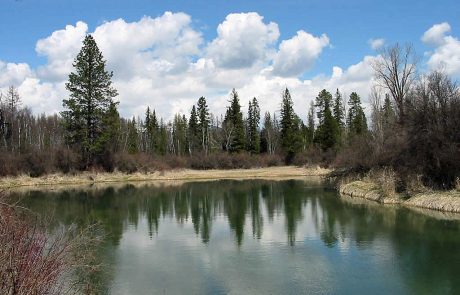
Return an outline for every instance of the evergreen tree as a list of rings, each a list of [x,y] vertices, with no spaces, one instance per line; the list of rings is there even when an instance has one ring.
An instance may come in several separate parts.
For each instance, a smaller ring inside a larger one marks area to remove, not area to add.
[[[228,144],[230,152],[239,152],[245,149],[244,125],[243,118],[239,101],[238,93],[233,88],[231,95],[230,105],[227,109],[223,125],[224,123],[229,132],[229,144]]]
[[[180,114],[176,114],[174,118],[172,134],[173,138],[173,144],[174,152],[176,155],[180,155],[184,154],[187,150],[186,142],[187,142],[186,136],[187,122],[185,116],[181,116]]]
[[[281,109],[280,134],[281,146],[283,150],[288,156],[288,160],[292,158],[294,154],[300,151],[302,145],[300,129],[299,128],[301,120],[295,113],[293,107],[293,102],[289,90],[286,88],[283,94]]]
[[[365,114],[361,105],[360,97],[356,92],[352,92],[350,96],[348,104],[349,108],[348,114],[347,123],[349,130],[350,136],[358,135],[362,135],[368,131],[367,124],[367,120]]]
[[[117,95],[117,91],[112,87],[111,79],[114,73],[106,71],[105,66],[105,61],[94,39],[91,35],[87,35],[83,42],[83,46],[76,58],[73,64],[75,71],[70,74],[68,82],[66,84],[66,88],[70,93],[70,99],[63,99],[63,105],[66,110],[61,113],[66,131],[66,139],[69,144],[78,147],[85,162],[85,167],[93,163],[95,156],[99,155],[105,151],[107,136],[103,136],[105,132],[110,132],[104,124],[104,118],[108,113],[110,106],[114,107],[117,103],[112,100]]]
[[[336,93],[334,99],[333,111],[333,115],[341,130],[345,127],[345,107],[343,103],[343,99],[341,94],[337,88]]]
[[[134,116],[131,121],[128,121],[128,129],[127,146],[127,150],[129,154],[134,154],[138,152],[138,135],[137,126]]]
[[[210,116],[208,107],[206,101],[205,97],[200,97],[197,104],[197,110],[199,122],[198,123],[198,128],[200,136],[201,142],[201,148],[206,154],[208,153],[209,145],[209,132]]]
[[[315,105],[313,101],[312,101],[310,105],[310,106],[307,118],[307,141],[310,146],[313,143],[315,130]]]
[[[385,97],[384,104],[382,108],[384,130],[386,129],[390,129],[396,121],[396,114],[391,101],[389,94],[386,94]]]
[[[156,152],[161,155],[165,155],[167,153],[168,147],[168,129],[166,125],[163,121],[163,119],[160,119],[159,129],[158,133],[157,144]]]
[[[260,137],[259,133],[258,128],[260,121],[260,110],[258,102],[255,96],[252,101],[253,102],[249,101],[248,114],[248,131],[247,133],[248,151],[252,153],[260,153]]]
[[[189,120],[188,127],[188,132],[189,154],[191,154],[198,150],[200,146],[200,132],[199,127],[198,116],[195,105],[193,105],[192,108]]]
[[[327,90],[323,89],[316,98],[316,102],[315,106],[318,110],[317,115],[319,122],[318,128],[316,129],[314,138],[314,142],[318,143],[323,150],[331,149],[336,147],[339,141],[339,126],[336,120],[333,116],[331,109],[332,100],[332,96]]]

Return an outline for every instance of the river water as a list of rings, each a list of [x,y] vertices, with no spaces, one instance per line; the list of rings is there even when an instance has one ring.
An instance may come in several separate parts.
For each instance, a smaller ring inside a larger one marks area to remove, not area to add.
[[[460,222],[408,209],[381,205],[349,198],[341,199],[333,189],[316,180],[286,180],[280,181],[258,180],[226,181],[160,184],[125,185],[113,187],[73,188],[51,192],[37,191],[23,193],[21,204],[44,216],[52,216],[51,230],[61,224],[84,226],[98,222],[104,233],[104,242],[99,246],[97,257],[104,265],[103,273],[94,277],[93,282],[103,294],[373,294],[460,294]]]

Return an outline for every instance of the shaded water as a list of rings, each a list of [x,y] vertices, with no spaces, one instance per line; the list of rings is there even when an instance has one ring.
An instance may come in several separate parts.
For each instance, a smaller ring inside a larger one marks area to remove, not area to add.
[[[336,192],[317,182],[297,180],[277,181],[248,180],[244,181],[222,181],[189,183],[179,186],[126,186],[115,188],[80,190],[75,189],[59,192],[30,192],[23,195],[22,204],[41,214],[54,216],[56,222],[49,227],[74,223],[83,226],[100,221],[106,234],[105,241],[99,250],[99,259],[107,265],[103,276],[96,277],[103,293],[114,294],[369,294],[460,294],[460,221],[439,220],[404,208],[389,207],[339,198]]]

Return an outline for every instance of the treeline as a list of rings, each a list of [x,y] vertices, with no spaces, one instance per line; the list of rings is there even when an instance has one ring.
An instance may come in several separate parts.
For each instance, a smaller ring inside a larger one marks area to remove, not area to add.
[[[57,171],[68,172],[91,169],[111,171],[118,170],[129,172],[158,170],[183,167],[199,169],[222,168],[245,168],[289,164],[300,165],[311,164],[330,165],[364,172],[374,168],[388,167],[398,172],[399,184],[403,190],[409,178],[418,177],[427,185],[444,188],[451,188],[459,177],[460,143],[460,98],[458,86],[447,76],[439,72],[417,77],[415,57],[410,46],[402,48],[398,45],[385,49],[374,63],[376,83],[369,98],[371,105],[370,116],[368,121],[359,95],[353,91],[347,98],[337,89],[332,92],[322,90],[307,108],[308,116],[304,122],[294,111],[293,101],[287,88],[282,91],[279,114],[267,112],[262,116],[257,98],[249,99],[244,117],[240,98],[235,88],[231,91],[226,113],[219,116],[211,113],[205,97],[200,97],[188,114],[176,114],[170,122],[157,115],[154,106],[148,107],[143,117],[121,118],[118,112],[117,92],[111,85],[112,73],[105,70],[105,61],[92,36],[88,34],[73,65],[75,70],[70,74],[66,87],[71,96],[63,101],[64,110],[60,115],[36,116],[26,107],[22,106],[20,97],[13,86],[0,96],[0,174],[7,175],[25,173],[35,176]]]

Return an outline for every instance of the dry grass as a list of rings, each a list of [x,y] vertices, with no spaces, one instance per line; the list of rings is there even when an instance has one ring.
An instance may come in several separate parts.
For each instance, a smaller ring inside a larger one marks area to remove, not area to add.
[[[365,178],[366,181],[375,183],[377,185],[384,197],[394,197],[396,194],[396,174],[393,169],[387,167],[377,170],[371,170]]]
[[[99,173],[93,172],[85,172],[76,175],[58,174],[53,174],[35,178],[28,176],[6,177],[0,178],[0,189],[12,188],[26,186],[60,185],[79,184],[105,183],[124,182],[149,181],[182,181],[203,180],[226,179],[267,179],[294,178],[310,176],[324,176],[331,170],[318,167],[314,167],[308,168],[304,167],[282,166],[280,167],[273,167],[249,169],[213,170],[203,170],[181,169],[144,173],[136,172],[138,173],[128,174],[119,172],[109,173],[103,172]]]

